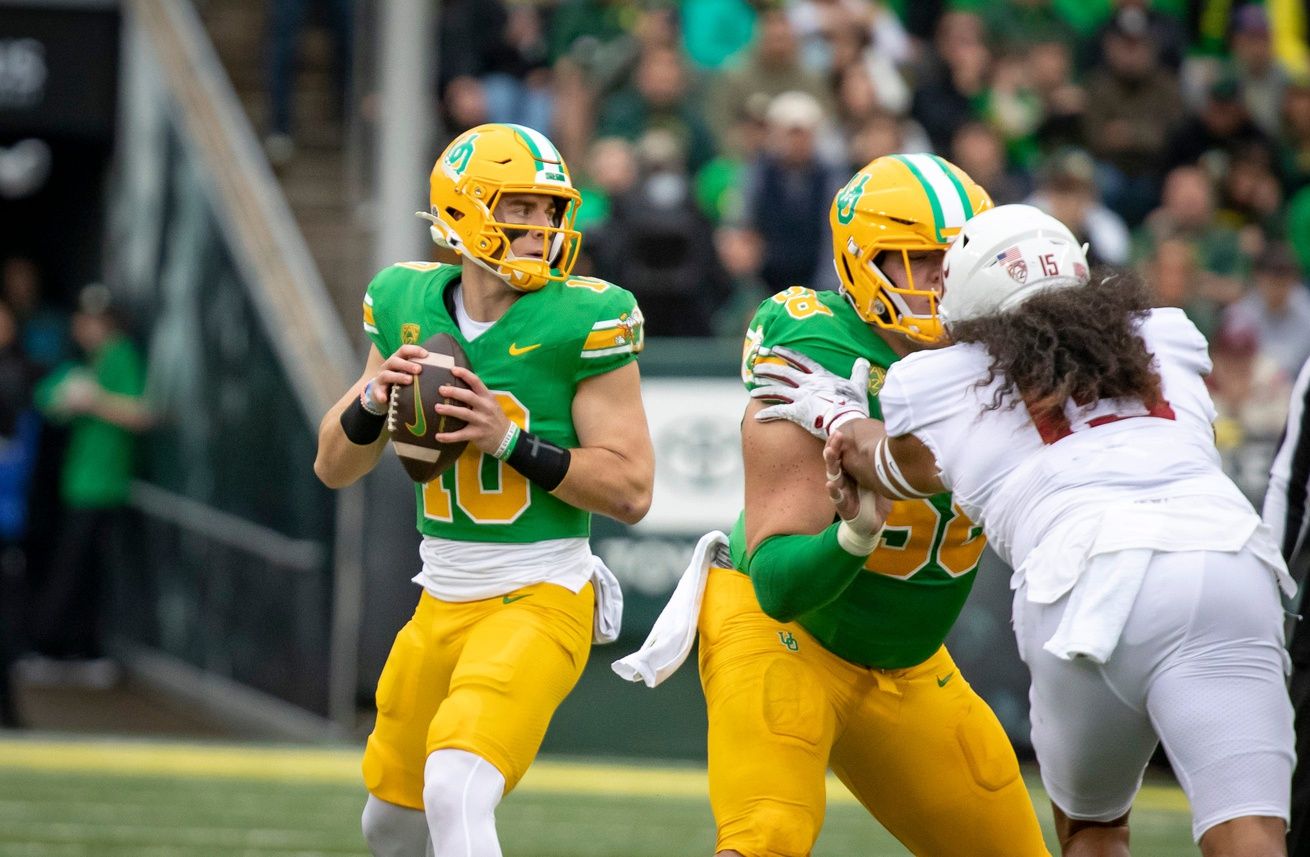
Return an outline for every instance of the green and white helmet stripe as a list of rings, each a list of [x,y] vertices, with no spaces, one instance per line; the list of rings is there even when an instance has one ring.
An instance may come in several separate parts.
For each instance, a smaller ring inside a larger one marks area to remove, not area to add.
[[[563,184],[568,185],[569,181],[563,169],[563,160],[558,151],[546,136],[532,128],[518,124],[506,123],[525,143],[536,161],[537,181],[542,182]]]
[[[973,206],[963,185],[940,157],[928,154],[893,155],[893,157],[903,163],[922,186],[930,202],[935,221],[936,240],[945,243],[944,229],[960,229],[974,213]]]

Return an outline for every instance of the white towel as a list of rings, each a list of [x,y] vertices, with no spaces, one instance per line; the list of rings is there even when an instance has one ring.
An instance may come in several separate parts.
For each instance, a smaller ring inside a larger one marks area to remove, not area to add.
[[[599,557],[593,556],[593,569],[591,579],[593,586],[595,605],[593,628],[593,643],[598,644],[606,644],[617,640],[621,630],[623,606],[623,594],[618,580]]]
[[[686,659],[695,639],[702,600],[711,562],[716,552],[728,545],[728,537],[720,531],[712,531],[701,538],[697,544],[690,562],[666,605],[656,620],[647,638],[639,650],[613,663],[612,668],[620,677],[633,682],[641,681],[653,689],[676,671]]]
[[[1107,663],[1116,647],[1155,551],[1148,548],[1138,548],[1096,555],[1090,559],[1070,594],[1061,621],[1054,634],[1043,646],[1045,650],[1064,660],[1085,657],[1099,664]]]

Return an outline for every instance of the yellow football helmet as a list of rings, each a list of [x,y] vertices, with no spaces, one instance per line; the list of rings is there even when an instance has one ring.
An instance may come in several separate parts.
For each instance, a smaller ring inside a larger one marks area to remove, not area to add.
[[[909,252],[945,250],[969,218],[994,206],[988,194],[961,169],[933,154],[903,154],[879,157],[860,170],[836,196],[830,213],[834,261],[844,294],[864,321],[921,342],[936,342],[944,332],[937,311],[939,296],[929,289],[915,289],[908,256]],[[884,251],[901,252],[907,274],[908,288],[897,287],[878,265]],[[914,311],[905,298],[923,298],[928,312]]]
[[[549,282],[567,280],[578,256],[581,234],[572,227],[581,197],[572,185],[569,172],[559,152],[544,134],[528,127],[511,124],[485,124],[469,129],[454,140],[437,160],[430,177],[430,211],[417,214],[431,222],[432,239],[498,275],[513,288],[527,292],[539,290]],[[497,220],[496,205],[507,194],[544,194],[557,199],[552,226],[528,226]],[[543,233],[541,255],[515,255],[510,244],[527,231]]]

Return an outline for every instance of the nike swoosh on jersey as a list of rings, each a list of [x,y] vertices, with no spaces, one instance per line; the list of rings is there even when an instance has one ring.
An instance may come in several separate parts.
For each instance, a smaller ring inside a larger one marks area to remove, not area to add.
[[[423,437],[426,433],[427,428],[425,411],[421,397],[421,386],[416,376],[412,381],[414,391],[415,423],[407,423],[406,427],[415,437]]]
[[[520,600],[531,596],[530,592],[529,594],[514,596],[504,596],[502,603],[505,604],[510,604]]]
[[[944,678],[937,678],[937,683],[939,687],[943,687],[948,683],[949,683],[956,673],[953,671],[947,674]]]
[[[538,343],[523,347],[518,347],[515,343],[511,343],[508,348],[510,356],[518,356],[529,352],[541,347],[542,343]]]

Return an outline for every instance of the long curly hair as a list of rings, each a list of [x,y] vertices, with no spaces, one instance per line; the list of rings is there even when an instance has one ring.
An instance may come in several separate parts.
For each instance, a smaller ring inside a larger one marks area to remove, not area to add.
[[[988,386],[998,377],[1002,379],[988,410],[1025,403],[1035,423],[1065,421],[1064,408],[1068,400],[1082,406],[1104,398],[1137,398],[1149,409],[1162,403],[1161,378],[1152,365],[1153,358],[1135,328],[1151,306],[1150,294],[1141,279],[1129,273],[1096,271],[1087,285],[1046,291],[1035,295],[1015,309],[951,325],[953,341],[982,343],[992,357],[988,377],[978,385]]]

